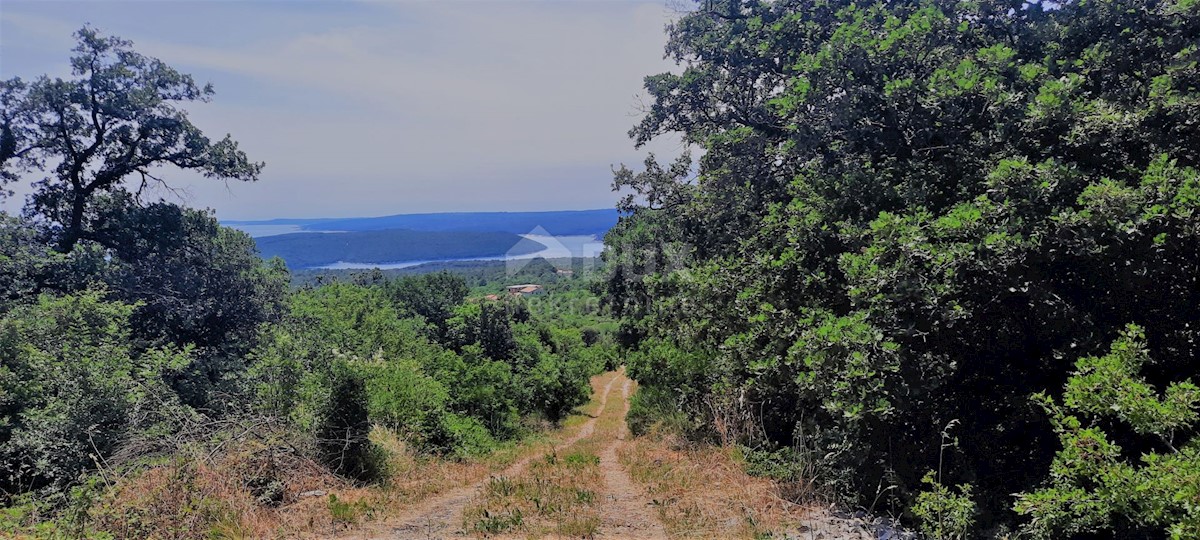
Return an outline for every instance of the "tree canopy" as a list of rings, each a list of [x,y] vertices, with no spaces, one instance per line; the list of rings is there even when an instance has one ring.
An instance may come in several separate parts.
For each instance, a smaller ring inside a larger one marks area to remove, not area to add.
[[[108,194],[132,194],[131,200],[140,202],[147,188],[171,188],[158,169],[170,166],[198,171],[208,177],[223,180],[255,181],[264,164],[251,161],[229,135],[214,142],[191,123],[181,103],[209,100],[214,93],[211,85],[198,85],[190,75],[182,74],[161,61],[134,52],[131,42],[85,27],[77,32],[78,44],[71,59],[72,79],[40,77],[28,83],[18,78],[0,81],[0,188],[27,173],[45,173],[37,183],[27,210],[50,226],[60,251],[70,252],[82,238],[106,244],[113,237],[112,225],[95,208],[95,199]]]
[[[609,236],[607,299],[624,317],[624,334],[656,348],[664,340],[685,351],[676,373],[663,373],[663,362],[631,363],[631,374],[675,388],[681,404],[711,429],[751,444],[801,447],[840,491],[907,510],[939,460],[945,427],[955,419],[958,444],[946,457],[945,483],[972,484],[982,524],[1015,523],[1012,492],[1036,488],[1045,477],[1060,442],[1045,412],[1030,397],[1039,392],[1061,393],[1077,357],[1101,354],[1131,322],[1141,327],[1157,361],[1141,368],[1153,386],[1197,377],[1200,258],[1196,190],[1200,183],[1200,4],[1187,0],[1062,2],[911,0],[891,2],[718,0],[704,3],[669,26],[667,53],[682,69],[645,78],[653,105],[630,133],[638,145],[675,131],[704,150],[694,182],[654,165],[640,183],[627,170],[617,175],[614,189],[633,187],[640,197]],[[1151,439],[1124,440],[1130,452],[1169,450]],[[1153,525],[1130,518],[1109,523],[1119,531]]]

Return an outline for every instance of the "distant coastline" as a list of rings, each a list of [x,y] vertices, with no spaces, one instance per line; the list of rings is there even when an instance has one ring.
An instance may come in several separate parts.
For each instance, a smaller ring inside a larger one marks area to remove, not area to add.
[[[376,217],[337,219],[324,218],[304,219],[285,218],[249,221],[227,221],[222,224],[245,231],[254,238],[263,257],[281,257],[292,269],[400,269],[432,263],[562,258],[597,257],[603,248],[601,238],[618,220],[617,210],[597,210],[532,212],[469,212],[397,215]]]
[[[461,258],[402,261],[396,261],[384,263],[353,263],[343,261],[315,268],[325,270],[360,270],[377,268],[382,270],[401,269],[436,263],[483,261],[505,261],[528,260],[540,258],[547,259],[569,259],[598,257],[603,250],[602,240],[594,235],[547,236],[543,235],[520,235],[525,239],[545,245],[545,249],[527,253],[506,253],[502,255],[491,255]]]

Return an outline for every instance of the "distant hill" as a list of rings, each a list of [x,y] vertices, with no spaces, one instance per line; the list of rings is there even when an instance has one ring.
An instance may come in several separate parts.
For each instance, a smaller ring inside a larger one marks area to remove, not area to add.
[[[288,266],[295,269],[320,267],[340,262],[378,264],[418,261],[493,257],[533,253],[545,249],[545,245],[508,232],[380,230],[334,233],[294,233],[255,238],[263,258],[278,256],[287,262]]]
[[[518,234],[528,233],[539,227],[554,235],[602,235],[616,224],[618,216],[616,209],[531,212],[472,212],[408,214],[374,217],[335,219],[278,219],[259,221],[226,221],[226,225],[238,227],[246,226],[291,225],[307,231],[370,231],[402,229],[412,231],[461,231],[502,232]]]

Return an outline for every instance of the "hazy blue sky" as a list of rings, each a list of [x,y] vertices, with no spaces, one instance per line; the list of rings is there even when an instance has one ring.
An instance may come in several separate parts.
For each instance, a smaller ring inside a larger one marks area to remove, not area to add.
[[[372,215],[436,211],[577,209],[611,207],[617,198],[609,190],[611,164],[640,163],[644,151],[635,151],[625,133],[636,120],[642,98],[641,77],[675,68],[663,57],[664,27],[674,13],[660,1],[432,1],[328,2],[306,1],[94,1],[84,2],[3,0],[0,4],[0,76],[67,75],[73,31],[86,23],[133,41],[136,49],[215,85],[215,101],[189,107],[193,121],[215,138],[231,132],[253,159],[268,163],[258,184],[224,184],[174,172],[168,176],[188,188],[187,205],[214,208],[222,219]],[[650,147],[665,158],[680,152],[677,139]]]

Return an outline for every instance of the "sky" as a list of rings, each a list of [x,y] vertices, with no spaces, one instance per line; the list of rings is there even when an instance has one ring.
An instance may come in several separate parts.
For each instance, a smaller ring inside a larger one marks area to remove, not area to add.
[[[343,217],[450,211],[521,211],[611,208],[618,197],[610,188],[613,165],[639,165],[648,150],[667,160],[683,151],[678,137],[669,136],[637,150],[626,134],[649,99],[642,88],[643,76],[680,69],[663,57],[664,27],[677,13],[661,0],[278,1],[113,1],[3,0],[0,4],[0,78],[68,75],[72,33],[85,24],[134,42],[134,48],[214,86],[216,94],[211,103],[186,103],[192,121],[214,140],[230,132],[252,160],[267,162],[259,183],[225,183],[174,170],[162,171],[174,186],[183,188],[183,201],[166,194],[168,200],[215,211],[224,220],[293,217]]]

